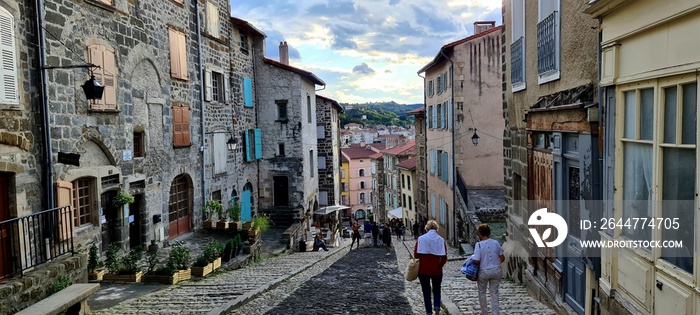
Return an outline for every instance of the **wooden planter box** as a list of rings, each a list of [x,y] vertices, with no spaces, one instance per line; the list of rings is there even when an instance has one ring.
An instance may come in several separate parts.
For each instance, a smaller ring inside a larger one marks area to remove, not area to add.
[[[91,272],[88,275],[88,279],[91,281],[102,281],[105,273],[105,270],[103,269],[98,269]]]
[[[203,222],[203,228],[208,229],[214,229],[215,227],[215,222],[211,220],[208,220]]]
[[[235,231],[239,230],[240,226],[241,226],[240,222],[236,221],[230,221],[228,222],[229,230],[231,230]]]
[[[212,269],[215,270],[221,267],[222,262],[222,258],[221,257],[217,258],[213,263],[212,261],[213,267]]]
[[[132,282],[137,283],[141,282],[141,277],[142,279],[143,272],[139,272],[133,275],[120,275],[108,273],[103,276],[103,281],[124,282]]]
[[[203,267],[192,267],[191,270],[191,275],[199,277],[203,277],[209,274],[213,271],[213,263],[210,263]]]
[[[228,227],[228,221],[218,221],[216,224],[216,228],[219,230],[226,230]]]
[[[187,269],[185,270],[180,270],[174,274],[170,276],[158,275],[144,275],[142,281],[143,282],[151,282],[163,284],[172,285],[176,284],[181,281],[185,281],[190,279],[191,275],[191,269]]]

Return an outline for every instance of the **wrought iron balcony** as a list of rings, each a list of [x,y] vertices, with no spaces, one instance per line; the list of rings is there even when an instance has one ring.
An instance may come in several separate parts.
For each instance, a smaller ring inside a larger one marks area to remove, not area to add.
[[[538,64],[538,74],[543,74],[550,71],[557,70],[557,63],[556,37],[557,33],[556,16],[558,12],[556,10],[537,24],[537,42]]]
[[[0,279],[20,274],[26,270],[68,253],[73,253],[73,216],[70,206],[66,206],[0,222],[0,254],[12,257],[10,266],[4,266],[4,270],[0,270]]]
[[[524,37],[521,37],[511,44],[511,84],[515,84],[524,82]]]

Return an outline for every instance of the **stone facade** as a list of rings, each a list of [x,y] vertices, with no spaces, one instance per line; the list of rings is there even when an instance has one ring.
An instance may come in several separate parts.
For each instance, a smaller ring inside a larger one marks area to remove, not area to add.
[[[255,84],[257,101],[256,112],[258,119],[258,126],[262,131],[262,150],[263,158],[260,164],[260,194],[259,207],[266,211],[289,211],[286,220],[298,218],[306,212],[318,209],[318,183],[316,129],[316,107],[315,86],[325,84],[308,72],[264,58],[255,58],[256,80]],[[286,113],[284,118],[279,116],[278,105],[285,103]],[[274,201],[283,197],[286,202]],[[275,191],[284,187],[287,191]],[[279,149],[284,147],[284,153]]]
[[[426,181],[427,177],[427,167],[426,134],[427,125],[425,111],[425,106],[407,113],[415,117],[415,124],[416,156],[417,160],[416,169],[416,176],[415,180],[416,190],[415,194],[416,218],[419,222],[426,222],[428,217],[427,206],[427,185]]]
[[[336,101],[317,95],[316,102],[317,139],[319,166],[318,174],[319,188],[319,206],[340,205],[340,149],[339,126],[339,115],[345,111],[342,108]],[[321,167],[321,159],[325,160],[325,167]]]
[[[379,218],[383,219],[386,215],[386,200],[385,193],[387,186],[384,165],[384,154],[379,153],[372,155],[371,162],[373,166],[372,179],[373,186],[372,187],[372,203],[374,215]],[[381,222],[381,219],[376,221]]]

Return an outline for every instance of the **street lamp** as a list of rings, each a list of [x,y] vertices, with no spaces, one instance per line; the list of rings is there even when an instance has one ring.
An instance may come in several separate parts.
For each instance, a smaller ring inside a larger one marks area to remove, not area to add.
[[[474,129],[474,133],[472,137],[471,136],[471,140],[474,146],[477,146],[479,142],[480,138],[477,134],[476,131],[476,129]]]
[[[237,148],[238,142],[236,138],[231,137],[227,142],[227,146],[230,151],[235,151]]]
[[[98,100],[102,99],[104,89],[104,85],[97,80],[94,75],[91,75],[91,78],[86,81],[82,86],[83,89],[86,96],[86,99],[91,100]]]

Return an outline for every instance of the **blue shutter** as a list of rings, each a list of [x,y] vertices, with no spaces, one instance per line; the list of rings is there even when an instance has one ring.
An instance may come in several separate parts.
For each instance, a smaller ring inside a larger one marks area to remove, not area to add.
[[[245,107],[253,107],[252,86],[252,82],[250,78],[244,78],[244,89]]]
[[[251,215],[252,210],[251,197],[251,191],[245,188],[241,196],[241,220],[242,222],[246,222],[251,221],[252,216]]]
[[[261,129],[254,129],[255,153],[255,159],[262,159],[262,146],[261,141],[262,143]]]
[[[249,130],[245,130],[244,133],[244,140],[245,152],[245,156],[246,162],[253,160],[252,152],[251,151],[251,147],[254,145],[250,143]]]
[[[440,223],[444,225],[445,223],[446,212],[444,199],[441,196],[440,199],[440,220],[439,218]]]
[[[433,175],[435,174],[436,156],[435,152],[436,153],[434,149],[431,149],[430,152],[430,171],[431,175]]]
[[[447,152],[442,152],[441,154],[441,158],[440,158],[442,170],[441,171],[441,177],[442,181],[447,182],[448,180],[448,166],[447,159],[448,161],[448,156]]]
[[[448,129],[452,129],[453,117],[452,119],[453,111],[453,104],[451,100],[448,103]]]
[[[453,183],[453,156],[449,156],[448,161],[448,179],[449,185],[452,189]]]
[[[435,218],[436,216],[435,209],[436,211],[435,204],[435,194],[433,193],[431,193],[431,214],[432,218]]]

